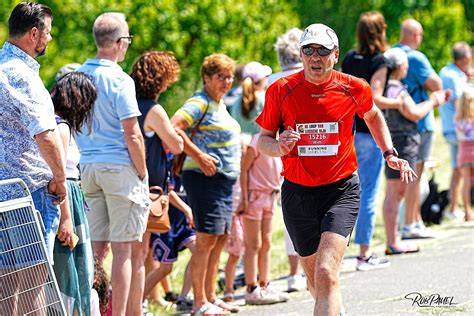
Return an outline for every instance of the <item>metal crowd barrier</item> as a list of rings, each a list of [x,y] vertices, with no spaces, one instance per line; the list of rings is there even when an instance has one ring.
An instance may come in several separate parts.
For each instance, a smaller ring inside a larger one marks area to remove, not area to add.
[[[17,315],[66,315],[65,310],[51,264],[48,260],[45,243],[43,237],[43,225],[40,214],[34,207],[33,200],[29,191],[22,179],[10,179],[8,180],[0,180],[0,188],[18,190],[18,197],[7,201],[0,202],[0,315],[4,316]]]

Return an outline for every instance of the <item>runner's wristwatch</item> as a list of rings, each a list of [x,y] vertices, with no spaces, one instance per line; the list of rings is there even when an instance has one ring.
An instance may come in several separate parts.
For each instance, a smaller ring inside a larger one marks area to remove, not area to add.
[[[392,149],[389,149],[383,153],[384,160],[385,158],[386,160],[388,156],[392,155],[396,157],[398,157],[399,156],[397,150],[394,148],[390,148]]]

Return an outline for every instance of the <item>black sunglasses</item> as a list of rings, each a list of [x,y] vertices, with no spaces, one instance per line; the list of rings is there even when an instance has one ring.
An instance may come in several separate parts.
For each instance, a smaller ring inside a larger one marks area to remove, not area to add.
[[[123,36],[118,38],[116,42],[117,43],[121,41],[123,39],[127,39],[128,44],[131,45],[132,43],[133,35],[128,35],[130,36]]]
[[[329,55],[332,51],[332,50],[322,46],[320,47],[304,46],[302,49],[303,54],[307,55],[308,56],[312,56],[316,51],[318,55],[324,57]]]

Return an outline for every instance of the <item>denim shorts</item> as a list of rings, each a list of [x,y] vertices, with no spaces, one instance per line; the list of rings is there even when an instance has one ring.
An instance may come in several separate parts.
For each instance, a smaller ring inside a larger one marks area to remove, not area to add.
[[[196,231],[216,235],[228,234],[231,228],[232,206],[232,187],[236,180],[228,178],[222,174],[216,173],[214,176],[208,177],[199,172],[193,171],[184,171],[182,175],[182,182],[188,197],[193,213]]]
[[[19,268],[43,261],[44,257],[38,233],[35,214],[29,207],[22,207],[17,209],[6,211],[0,213],[0,252],[2,255],[0,259],[0,267],[14,267]],[[40,212],[44,228],[42,233],[46,247],[46,255],[51,264],[53,264],[53,249],[60,218],[59,207],[52,202],[57,198],[47,192],[47,187],[43,187],[31,193],[35,208]]]
[[[433,132],[429,131],[423,131],[425,132],[420,132],[421,138],[417,159],[417,163],[425,162],[429,160],[434,137]]]
[[[420,135],[417,133],[412,135],[400,134],[392,134],[392,138],[393,146],[398,150],[399,154],[399,158],[407,160],[410,166],[414,170],[416,170],[417,156],[420,146]],[[386,162],[385,164],[385,174],[388,179],[400,179],[400,171],[390,168]]]

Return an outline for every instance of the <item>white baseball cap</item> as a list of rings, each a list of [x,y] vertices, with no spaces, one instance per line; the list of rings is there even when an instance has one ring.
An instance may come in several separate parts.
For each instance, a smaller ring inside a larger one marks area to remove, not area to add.
[[[406,53],[401,48],[395,47],[396,48],[391,48],[384,52],[384,57],[390,62],[392,66],[399,66],[405,63],[409,64],[408,63],[408,58]]]
[[[306,28],[301,36],[300,41],[300,47],[302,47],[311,44],[318,44],[323,46],[329,49],[332,49],[336,47],[339,47],[339,43],[338,38],[334,30],[325,25],[320,23],[310,25]]]
[[[258,82],[262,80],[264,78],[272,74],[272,69],[268,65],[264,65],[258,62],[254,61],[245,65],[242,71],[242,78],[250,77],[251,78],[253,82]]]

